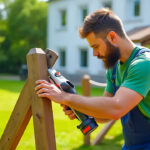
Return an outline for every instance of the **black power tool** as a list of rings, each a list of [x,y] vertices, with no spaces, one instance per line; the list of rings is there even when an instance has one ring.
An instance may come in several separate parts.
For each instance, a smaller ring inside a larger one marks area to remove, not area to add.
[[[68,93],[77,94],[77,93],[74,86],[70,81],[65,78],[60,73],[53,69],[48,69],[48,71],[50,79],[52,79],[57,87],[64,91]],[[94,129],[96,129],[98,125],[97,124],[93,117],[90,117],[73,109],[69,108],[70,109],[74,112],[78,120],[81,121],[81,124],[76,127],[81,130],[84,135],[91,133]]]
[[[56,61],[58,57],[58,54],[54,51],[50,49],[47,49],[45,50],[47,59],[48,71],[50,79],[52,79],[57,87],[58,87],[62,90],[69,93],[76,94],[77,94],[74,86],[70,81],[63,77],[60,73],[53,69],[52,68]],[[75,110],[68,107],[70,109],[74,112],[77,118],[81,123],[81,124],[76,127],[81,130],[84,135],[86,135],[90,133],[95,129],[96,129],[98,125],[97,124],[93,117],[90,117],[86,115]]]

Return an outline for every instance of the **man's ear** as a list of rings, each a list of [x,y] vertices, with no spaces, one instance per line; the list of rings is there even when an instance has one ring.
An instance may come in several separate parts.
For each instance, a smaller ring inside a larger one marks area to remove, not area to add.
[[[107,37],[106,37],[109,42],[114,45],[116,45],[117,39],[117,35],[114,31],[110,31],[107,35]]]

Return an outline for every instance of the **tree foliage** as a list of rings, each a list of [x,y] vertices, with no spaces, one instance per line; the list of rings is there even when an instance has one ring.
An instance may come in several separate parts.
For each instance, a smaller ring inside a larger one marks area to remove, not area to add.
[[[46,38],[47,18],[47,12],[48,4],[44,2],[40,2],[37,0],[24,0],[26,1],[20,0],[13,0],[15,1],[9,3],[7,7],[7,18],[5,22],[6,28],[5,35],[5,39],[2,44],[3,46],[0,47],[0,54],[3,53],[8,57],[4,58],[6,57],[3,58],[3,63],[0,60],[0,64],[2,64],[7,68],[3,68],[3,71],[8,71],[13,73],[17,73],[21,65],[22,64],[26,63],[26,55],[30,49],[36,47],[40,47],[45,50],[46,44]],[[2,61],[1,57],[0,58]]]
[[[5,70],[6,67],[5,67],[7,63],[8,57],[7,58],[7,53],[6,49],[7,49],[9,44],[7,34],[7,28],[6,24],[7,20],[5,18],[4,20],[4,15],[2,15],[6,12],[9,1],[10,0],[0,0],[0,7],[1,5],[0,10],[0,70],[1,72]]]

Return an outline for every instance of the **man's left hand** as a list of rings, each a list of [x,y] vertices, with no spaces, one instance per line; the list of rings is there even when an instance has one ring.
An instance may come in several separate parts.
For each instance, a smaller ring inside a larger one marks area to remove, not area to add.
[[[36,92],[37,90],[37,95],[42,98],[48,98],[48,99],[53,101],[57,103],[64,104],[64,100],[66,93],[62,91],[52,83],[49,82],[45,80],[37,80],[36,82],[37,86],[35,88]]]

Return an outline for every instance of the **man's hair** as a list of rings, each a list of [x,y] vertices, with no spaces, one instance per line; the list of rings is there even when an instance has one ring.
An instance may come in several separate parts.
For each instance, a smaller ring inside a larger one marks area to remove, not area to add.
[[[97,35],[101,32],[104,37],[103,38],[111,31],[113,31],[117,33],[120,37],[124,38],[126,34],[123,27],[122,23],[119,17],[116,15],[110,10],[106,8],[102,8],[104,9],[100,9],[87,16],[84,20],[82,27],[79,27],[79,31],[81,38],[86,38],[87,36],[90,32],[94,32],[95,35]]]

